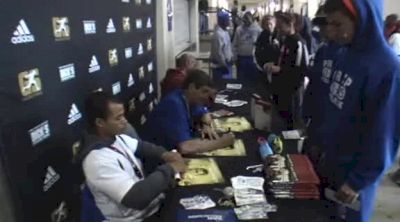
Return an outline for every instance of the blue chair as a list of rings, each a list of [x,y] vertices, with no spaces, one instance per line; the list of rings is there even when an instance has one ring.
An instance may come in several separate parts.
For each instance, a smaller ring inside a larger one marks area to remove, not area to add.
[[[85,185],[82,191],[82,205],[81,218],[81,222],[102,222],[106,221],[105,217],[103,215],[96,205],[94,197],[89,188]]]

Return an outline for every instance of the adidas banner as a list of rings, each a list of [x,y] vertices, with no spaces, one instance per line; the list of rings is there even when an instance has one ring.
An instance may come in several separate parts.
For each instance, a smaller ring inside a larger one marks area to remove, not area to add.
[[[155,0],[103,0],[97,1],[81,0],[59,1],[50,0],[38,1],[21,0],[23,1],[2,0],[0,10],[1,44],[0,57],[0,97],[2,104],[0,111],[0,155],[6,171],[19,221],[49,221],[53,222],[78,221],[80,208],[79,189],[73,179],[72,160],[79,150],[81,136],[84,129],[84,99],[91,92],[99,90],[107,91],[115,95],[125,102],[128,120],[137,128],[146,122],[147,116],[157,102],[156,97],[157,88],[155,52]]]

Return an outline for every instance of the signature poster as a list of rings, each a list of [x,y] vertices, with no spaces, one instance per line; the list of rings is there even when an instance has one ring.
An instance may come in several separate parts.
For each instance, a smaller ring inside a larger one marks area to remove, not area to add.
[[[212,184],[223,183],[224,179],[220,170],[217,164],[214,159],[210,158],[202,158],[200,159],[189,159],[187,165],[188,163],[188,168],[186,172],[182,177],[181,181],[177,184],[180,186],[203,185],[208,184]]]

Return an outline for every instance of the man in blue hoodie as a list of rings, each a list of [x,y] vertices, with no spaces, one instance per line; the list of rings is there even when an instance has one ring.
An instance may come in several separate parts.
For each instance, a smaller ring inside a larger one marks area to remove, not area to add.
[[[324,6],[321,6],[316,15],[313,21],[314,24],[320,28],[321,42],[317,51],[311,59],[309,69],[306,76],[309,78],[309,83],[304,96],[303,116],[307,123],[310,119],[308,130],[308,134],[311,135],[308,140],[304,151],[311,159],[318,169],[318,165],[323,163],[323,152],[317,144],[321,144],[316,140],[319,138],[313,137],[315,128],[314,125],[319,125],[323,119],[316,117],[320,117],[318,107],[321,101],[325,96],[319,94],[320,90],[318,87],[326,88],[326,84],[321,84],[321,75],[325,67],[330,70],[331,68],[332,61],[325,58],[335,58],[346,52],[346,48],[334,42],[334,39],[336,34],[334,28],[327,25],[327,18],[324,10]]]
[[[334,29],[335,34],[334,41],[347,49],[339,54],[326,54],[323,59],[323,65],[320,71],[320,80],[313,83],[318,85],[315,92],[321,100],[314,106],[318,110],[311,118],[323,120],[313,125],[312,135],[324,151],[326,160],[326,175],[330,186],[337,190],[336,196],[342,203],[352,203],[358,199],[362,205],[360,211],[346,210],[346,221],[356,222],[360,221],[364,222],[369,221],[373,210],[376,189],[384,173],[392,164],[396,155],[400,136],[400,101],[398,97],[400,93],[400,69],[397,58],[390,50],[383,35],[382,12],[382,0],[327,0],[325,7],[328,25]]]

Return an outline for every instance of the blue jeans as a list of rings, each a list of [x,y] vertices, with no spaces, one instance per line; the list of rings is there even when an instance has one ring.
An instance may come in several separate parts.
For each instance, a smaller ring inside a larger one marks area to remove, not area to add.
[[[204,12],[200,12],[200,16],[199,18],[200,26],[199,24],[200,30],[200,34],[206,34],[208,31],[208,17]]]
[[[242,82],[247,83],[255,83],[257,80],[258,75],[260,75],[258,70],[254,61],[254,57],[252,56],[238,56],[237,69],[237,79]]]

